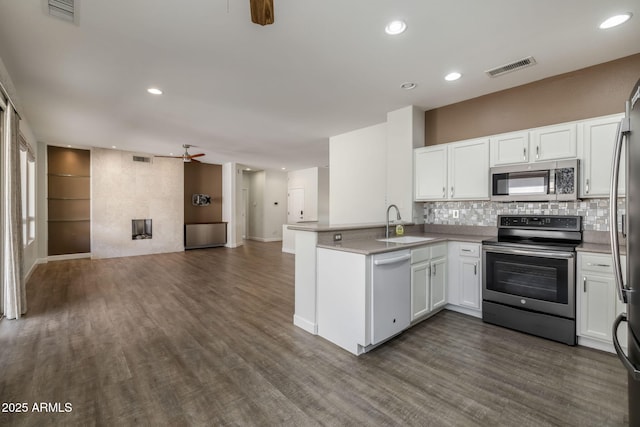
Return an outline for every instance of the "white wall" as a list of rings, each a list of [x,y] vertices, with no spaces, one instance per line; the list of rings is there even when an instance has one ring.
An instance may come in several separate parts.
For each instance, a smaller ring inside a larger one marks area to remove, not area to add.
[[[151,163],[133,162],[133,152],[95,148],[91,152],[92,181],[92,198],[91,202],[92,222],[92,258],[105,258],[180,251],[184,250],[184,169],[181,159],[160,158],[154,157]],[[131,219],[153,219],[152,239],[144,240],[131,240]]]
[[[265,175],[265,171],[257,171],[259,172],[248,173],[249,191],[249,227],[247,237],[251,239],[262,240],[264,234],[263,230],[264,216],[264,195]]]
[[[379,224],[384,222],[385,213],[387,134],[387,123],[383,123],[336,136],[330,138],[330,211],[329,220],[331,225],[368,224]]]
[[[249,173],[245,172],[249,186],[249,225],[248,238],[261,241],[277,241],[282,239],[282,224],[286,223],[287,193],[287,184],[286,173],[273,171],[260,171]]]
[[[329,223],[330,205],[330,169],[327,167],[320,167],[318,170],[318,221],[321,223]]]
[[[414,181],[413,174],[413,152],[415,148],[424,147],[424,112],[413,105],[387,113],[387,152],[386,205],[394,204],[398,206],[403,220],[422,223],[424,216],[422,209],[422,204],[417,204],[413,201],[414,197],[413,185]]]
[[[265,179],[264,198],[264,222],[263,231],[265,240],[269,241],[282,240],[282,226],[287,220],[287,173],[276,171],[266,171]]]

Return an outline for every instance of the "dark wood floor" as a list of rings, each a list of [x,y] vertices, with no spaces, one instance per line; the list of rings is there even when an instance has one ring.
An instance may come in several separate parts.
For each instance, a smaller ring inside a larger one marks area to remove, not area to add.
[[[93,261],[81,260],[57,262],[39,266],[28,283],[29,313],[19,321],[0,320],[0,401],[29,403],[29,413],[0,414],[0,425],[254,425],[273,426],[341,425],[492,426],[626,426],[626,373],[615,356],[584,348],[567,346],[482,323],[477,319],[446,311],[418,325],[374,351],[357,358],[322,339],[292,326],[294,256],[280,253],[280,243],[250,243],[239,249],[220,248],[179,253]],[[71,403],[71,413],[32,413],[34,402]]]

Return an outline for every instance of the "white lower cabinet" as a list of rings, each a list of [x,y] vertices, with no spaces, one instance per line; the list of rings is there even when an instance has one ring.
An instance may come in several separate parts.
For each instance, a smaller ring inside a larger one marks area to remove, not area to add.
[[[481,288],[482,284],[481,275],[481,245],[477,243],[453,242],[449,242],[448,259],[449,259],[448,304],[447,308],[477,317],[481,317]]]
[[[445,306],[447,299],[446,291],[447,279],[447,243],[439,243],[435,244],[416,248],[411,250],[411,322],[424,318],[428,315]]]
[[[579,344],[607,351],[613,352],[612,326],[617,315],[625,310],[625,306],[618,299],[612,264],[612,255],[581,252],[578,254],[576,287],[577,305],[577,332]],[[619,336],[621,344],[626,348],[626,336],[625,331],[621,329]],[[622,256],[623,276],[625,271],[626,259]]]

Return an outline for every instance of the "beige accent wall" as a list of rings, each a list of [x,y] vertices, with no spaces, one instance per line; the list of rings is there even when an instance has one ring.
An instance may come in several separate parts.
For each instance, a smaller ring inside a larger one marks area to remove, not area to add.
[[[124,151],[94,148],[91,155],[92,176],[92,258],[106,258],[169,252],[184,251],[184,178],[183,163],[181,159],[161,158],[153,158],[151,163],[133,162],[132,157],[134,153]],[[152,239],[144,240],[132,240],[131,219],[152,219]]]
[[[433,145],[571,121],[624,112],[624,102],[629,96],[634,84],[640,77],[640,53],[628,57],[563,74],[513,88],[431,110],[425,112],[425,145]]]

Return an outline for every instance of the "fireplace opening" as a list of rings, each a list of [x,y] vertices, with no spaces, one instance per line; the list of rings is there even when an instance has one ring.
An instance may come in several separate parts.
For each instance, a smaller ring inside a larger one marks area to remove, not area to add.
[[[132,240],[151,239],[152,237],[152,219],[132,219]]]

